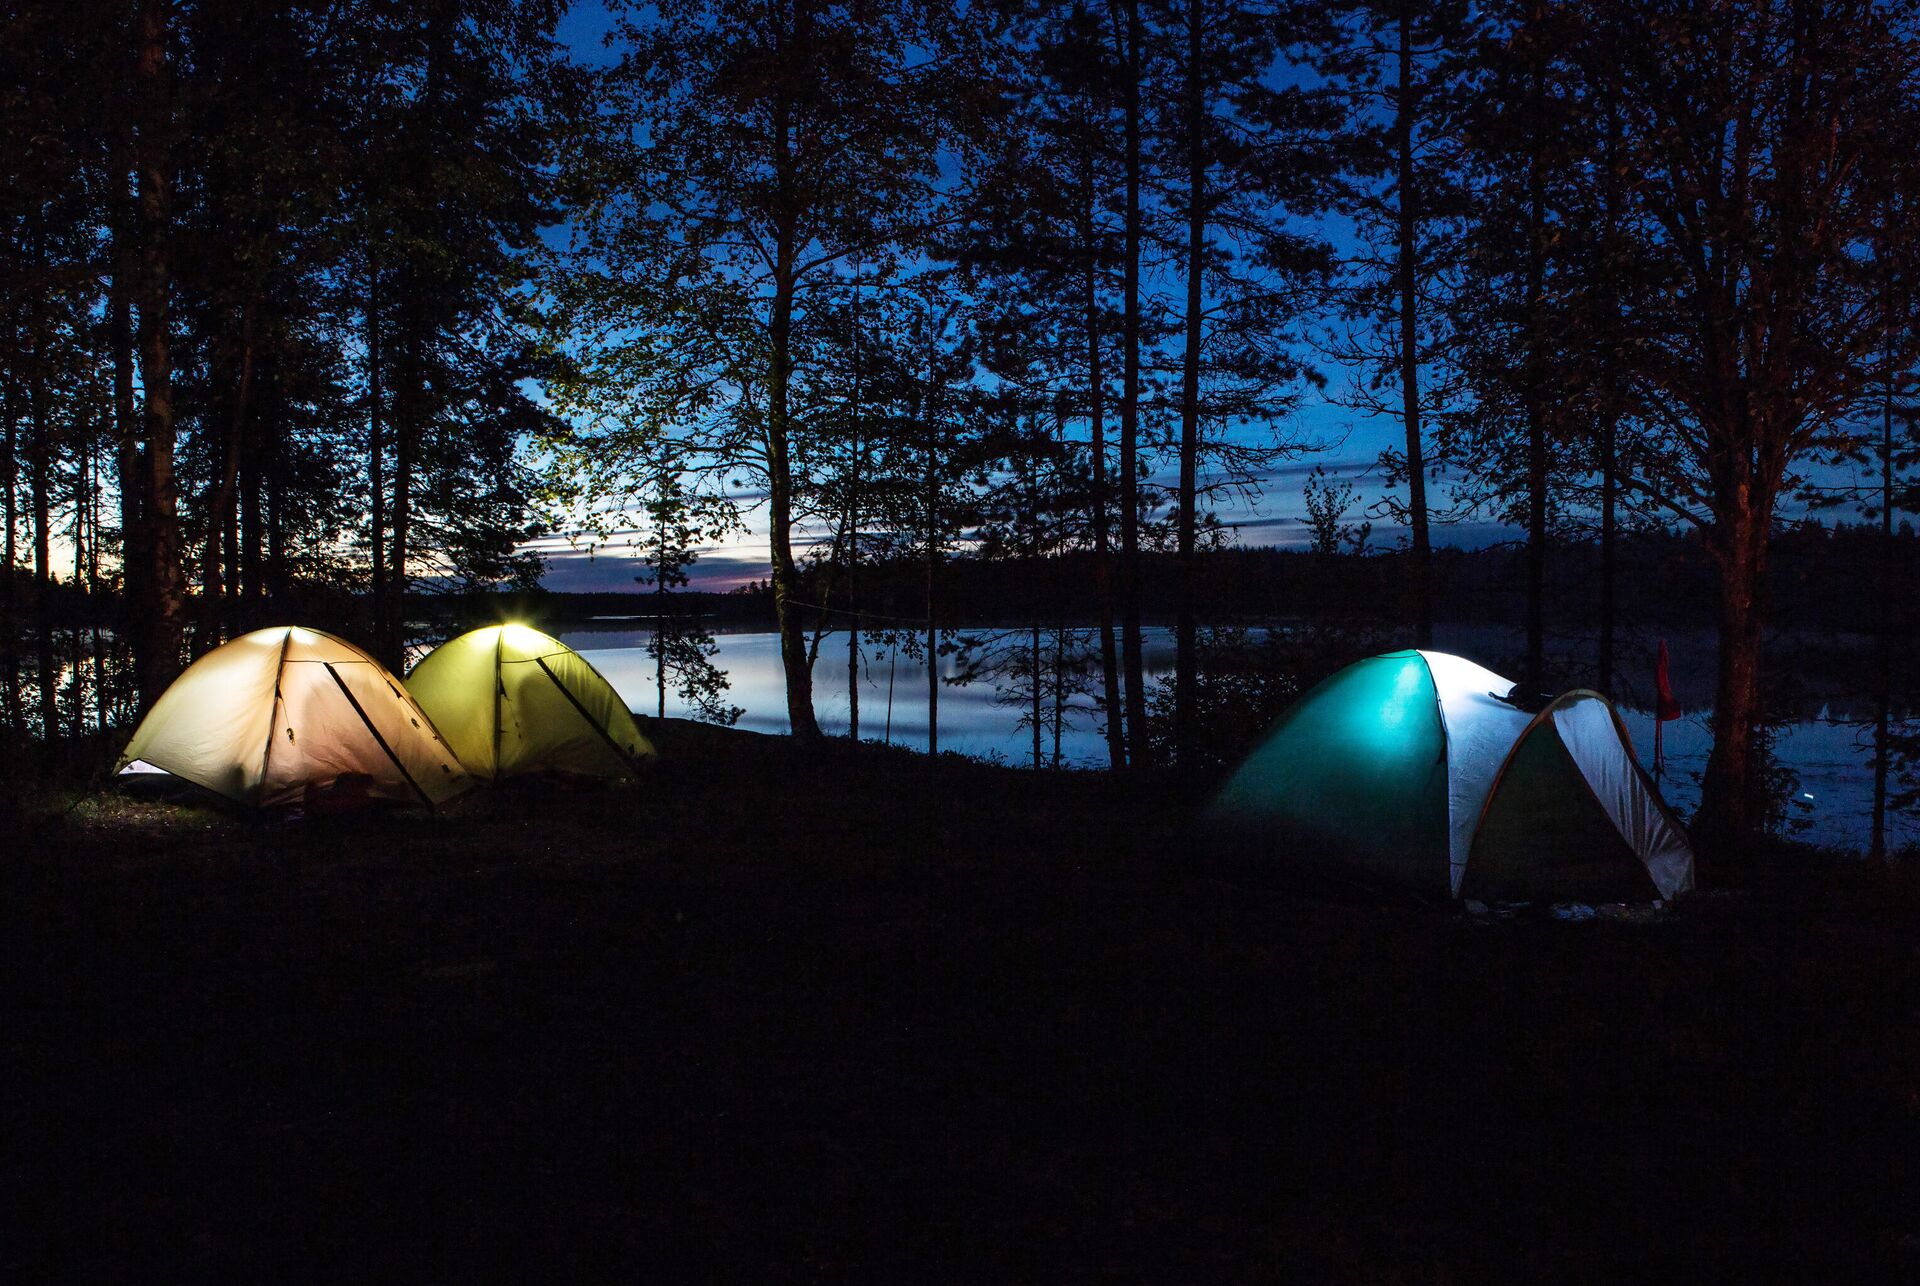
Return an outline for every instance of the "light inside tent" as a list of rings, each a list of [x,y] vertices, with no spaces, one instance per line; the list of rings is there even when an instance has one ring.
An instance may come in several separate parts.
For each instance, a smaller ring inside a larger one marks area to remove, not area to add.
[[[517,649],[537,651],[543,650],[547,641],[546,636],[536,630],[517,622],[509,622],[502,627],[505,640],[508,645]]]
[[[1410,657],[1399,666],[1391,688],[1378,708],[1377,715],[1379,731],[1387,738],[1397,739],[1408,722],[1426,703],[1426,678],[1425,667],[1418,657]]]

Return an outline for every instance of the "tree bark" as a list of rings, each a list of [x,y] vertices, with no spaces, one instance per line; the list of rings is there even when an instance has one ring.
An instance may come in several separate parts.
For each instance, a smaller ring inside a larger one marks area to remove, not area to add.
[[[799,194],[792,137],[792,106],[783,87],[776,89],[771,107],[777,211],[774,233],[773,296],[769,335],[767,446],[772,586],[786,686],[788,715],[792,734],[802,740],[817,739],[820,733],[813,705],[811,665],[796,598],[800,578],[792,549],[793,495],[790,455],[790,384],[793,366],[792,319],[796,287]]]
[[[1106,740],[1111,770],[1123,769],[1127,763],[1118,653],[1114,629],[1114,593],[1109,523],[1111,498],[1107,467],[1104,384],[1098,305],[1097,252],[1091,161],[1089,156],[1083,171],[1085,194],[1082,236],[1085,249],[1084,290],[1085,329],[1088,352],[1089,446],[1092,481],[1091,514],[1094,544],[1094,574],[1098,621],[1097,626]]]
[[[1043,689],[1043,674],[1041,654],[1041,626],[1037,612],[1030,624],[1030,716],[1032,749],[1032,766],[1037,773],[1043,766],[1042,758],[1044,723],[1042,715]]]
[[[666,618],[669,608],[667,588],[669,557],[668,539],[667,480],[663,478],[661,504],[657,521],[657,561],[655,571],[655,598],[656,620],[654,641],[656,666],[656,717],[665,719],[666,674],[667,652],[673,638]]]
[[[383,423],[383,385],[380,277],[377,261],[370,261],[365,325],[368,368],[368,460],[370,503],[371,591],[374,637],[382,652],[389,648],[389,620],[387,550],[386,543],[387,509]]]
[[[861,486],[865,452],[861,420],[862,375],[858,347],[858,301],[857,295],[853,314],[854,336],[852,419],[853,447],[847,499],[847,537],[845,558],[848,623],[848,645],[847,660],[849,711],[849,738],[856,743],[860,738],[859,671],[860,654],[860,619],[858,614],[857,579],[859,556]]]
[[[209,650],[216,641],[226,588],[222,572],[222,542],[226,539],[237,508],[238,486],[247,421],[251,403],[255,350],[255,307],[251,299],[242,305],[236,373],[225,431],[220,472],[208,505],[206,546],[203,554],[200,621],[195,642],[196,654]]]
[[[941,445],[933,391],[934,386],[932,322],[928,320],[929,362],[927,390],[917,409],[925,418],[926,447],[925,452],[926,565],[925,569],[926,637],[928,692],[928,754],[938,754],[940,676],[939,667],[938,578],[941,560],[941,482],[939,452]]]
[[[28,463],[29,510],[34,532],[32,609],[35,643],[36,684],[42,737],[50,746],[58,734],[57,701],[51,598],[51,433],[47,409],[44,295],[36,289],[29,314],[33,356],[28,373],[29,424]],[[32,251],[37,269],[42,266],[42,242],[36,234]],[[11,562],[5,571],[10,578],[15,572]]]
[[[21,701],[17,587],[18,545],[18,522],[17,503],[19,451],[15,386],[11,379],[0,384],[0,421],[4,421],[4,458],[0,458],[0,485],[4,485],[4,496],[0,498],[4,519],[4,580],[0,582],[0,667],[4,667],[4,690],[0,695],[8,728],[25,732]],[[8,319],[8,370],[17,370],[19,354],[16,335]]]
[[[385,631],[380,643],[382,661],[391,668],[403,668],[404,664],[413,474],[418,439],[424,427],[426,391],[424,381],[424,323],[417,306],[410,302],[401,307],[399,378],[392,420],[394,444],[394,472],[390,498],[390,535],[385,583]]]
[[[1880,591],[1877,618],[1873,788],[1869,859],[1880,862],[1887,861],[1887,813],[1891,726],[1893,638],[1892,615],[1895,587],[1894,565],[1895,549],[1893,510],[1896,501],[1893,482],[1894,373],[1889,367],[1883,391],[1880,454],[1881,473],[1880,522]]]
[[[1141,327],[1140,262],[1142,225],[1141,192],[1141,39],[1138,0],[1126,0],[1125,172],[1124,361],[1120,471],[1122,649],[1124,654],[1126,721],[1130,763],[1144,767],[1150,760],[1146,736],[1138,520],[1138,416]]]
[[[257,629],[264,625],[263,599],[264,595],[262,558],[263,492],[263,462],[268,450],[262,440],[271,430],[271,415],[256,417],[252,432],[246,436],[243,449],[239,511],[239,583],[240,595],[239,630]],[[270,394],[273,384],[269,376],[264,386]]]
[[[96,454],[97,442],[91,441],[87,445],[86,462],[89,473],[84,498],[91,535],[88,545],[87,586],[91,604],[91,643],[97,732],[104,734],[108,727],[108,687],[101,618],[100,557],[101,546],[99,464]]]
[[[138,21],[139,50],[136,66],[140,128],[136,138],[142,272],[139,318],[139,357],[144,399],[143,429],[145,464],[144,576],[150,609],[137,645],[136,665],[143,708],[155,702],[179,671],[185,604],[181,541],[174,470],[175,436],[169,325],[171,201],[171,77],[167,49],[172,11],[171,0],[143,0]]]
[[[1601,502],[1598,675],[1598,691],[1610,697],[1614,694],[1615,672],[1619,472],[1618,447],[1619,408],[1617,394],[1617,336],[1620,322],[1618,293],[1614,285],[1615,243],[1619,183],[1616,168],[1619,122],[1617,109],[1610,98],[1606,105],[1606,132],[1602,162],[1602,220],[1597,295],[1599,315],[1596,338],[1600,346],[1598,388],[1600,429]]]
[[[133,187],[134,151],[128,132],[118,129],[108,157],[113,171],[109,186],[111,280],[108,299],[108,339],[111,356],[115,441],[115,467],[118,495],[122,581],[120,631],[122,641],[139,655],[149,629],[150,595],[144,571],[150,561],[144,540],[146,476],[141,447],[143,429],[134,394],[134,340],[132,302],[141,285],[136,258],[137,198]]]
[[[1749,479],[1738,479],[1724,492],[1719,519],[1718,557],[1721,582],[1718,671],[1713,726],[1713,744],[1704,774],[1701,805],[1694,832],[1706,861],[1730,863],[1757,831],[1763,803],[1756,746],[1762,715],[1759,702],[1767,542],[1773,504],[1772,495]]]
[[[1610,409],[1603,412],[1600,425],[1601,485],[1599,600],[1600,628],[1597,664],[1597,684],[1599,692],[1611,698],[1615,682],[1616,623],[1617,613],[1618,504],[1619,482],[1617,438],[1618,418]]]
[[[1197,686],[1197,468],[1200,422],[1199,390],[1206,229],[1205,68],[1204,42],[1205,0],[1187,0],[1186,131],[1188,182],[1185,345],[1183,358],[1176,553],[1178,569],[1174,722],[1175,758],[1181,764],[1191,763]]]
[[[820,735],[813,707],[811,669],[796,596],[800,576],[792,550],[793,485],[789,455],[789,387],[791,372],[791,324],[794,290],[792,237],[789,230],[781,239],[770,330],[768,421],[767,433],[772,586],[785,675],[788,714],[793,735],[807,741]]]
[[[1529,95],[1532,105],[1528,139],[1528,196],[1525,273],[1525,309],[1526,349],[1523,374],[1526,441],[1528,514],[1526,552],[1526,654],[1524,682],[1533,693],[1545,687],[1544,626],[1548,492],[1548,460],[1540,362],[1543,348],[1541,306],[1544,287],[1544,250],[1545,162],[1539,130],[1542,73],[1535,53]]]
[[[1884,346],[1886,366],[1881,391],[1880,494],[1880,589],[1876,625],[1875,699],[1873,785],[1869,859],[1880,862],[1888,861],[1887,818],[1892,733],[1891,722],[1893,695],[1895,572],[1896,550],[1894,511],[1897,501],[1894,472],[1896,390],[1898,375],[1894,351],[1903,330],[1891,275],[1883,272],[1881,282],[1888,338]]]
[[[1417,302],[1418,209],[1413,144],[1417,100],[1413,77],[1413,6],[1410,0],[1403,0],[1398,25],[1398,81],[1394,130],[1398,181],[1398,224],[1399,360],[1409,501],[1409,519],[1411,538],[1408,587],[1417,647],[1431,647],[1433,637],[1432,562],[1420,397]]]

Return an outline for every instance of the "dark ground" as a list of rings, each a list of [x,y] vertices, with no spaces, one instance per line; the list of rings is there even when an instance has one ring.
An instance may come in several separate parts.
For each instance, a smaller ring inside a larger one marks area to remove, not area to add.
[[[668,759],[639,788],[493,796],[447,812],[273,824],[98,794],[31,824],[0,861],[5,1056],[0,1269],[10,1279],[338,1274],[562,1279],[615,1265],[686,1281],[710,1278],[1479,1280],[1517,1276],[1615,1280],[1664,1268],[1768,1278],[1920,1272],[1920,880],[1846,872],[1762,876],[1745,892],[1696,898],[1661,923],[1478,922],[1448,908],[1330,903],[1201,866],[1183,849],[1181,808],[1166,789],[833,746],[810,759],[787,742],[668,729]]]

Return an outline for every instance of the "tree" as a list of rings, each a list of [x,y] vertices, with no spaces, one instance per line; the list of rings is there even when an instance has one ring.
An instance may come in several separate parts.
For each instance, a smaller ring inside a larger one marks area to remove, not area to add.
[[[873,261],[927,223],[936,168],[946,84],[957,74],[951,31],[933,14],[905,6],[801,0],[769,5],[740,0],[671,0],[668,4],[620,6],[627,55],[602,83],[608,130],[594,172],[612,191],[590,211],[599,245],[617,247],[617,267],[663,285],[663,307],[628,321],[655,331],[661,355],[684,354],[679,375],[662,377],[690,398],[723,398],[737,407],[726,453],[765,483],[773,589],[793,732],[803,738],[817,735],[793,537],[807,480],[794,471],[796,440],[809,427],[795,415],[794,388],[816,291],[830,284],[833,269],[858,253]],[[703,308],[693,300],[726,299],[722,308]]]
[[[700,546],[722,538],[732,526],[732,509],[690,492],[670,462],[655,477],[644,508],[648,531],[637,547],[648,570],[636,580],[653,586],[654,624],[645,650],[655,663],[656,715],[664,718],[669,681],[683,704],[699,719],[728,726],[737,722],[745,710],[724,700],[729,679],[711,662],[719,647],[709,632],[679,611],[671,591],[689,584],[688,570],[697,560]]]
[[[1634,176],[1616,234],[1630,343],[1621,374],[1655,426],[1662,468],[1622,481],[1700,532],[1719,573],[1719,647],[1712,746],[1696,830],[1712,851],[1729,854],[1755,830],[1764,794],[1756,743],[1764,727],[1762,668],[1768,553],[1778,499],[1797,465],[1840,442],[1845,416],[1883,382],[1883,370],[1911,366],[1916,335],[1911,316],[1890,315],[1881,281],[1913,279],[1920,242],[1881,237],[1882,192],[1919,117],[1914,17],[1865,0],[1747,0],[1708,7],[1632,1],[1580,4],[1567,37],[1567,54],[1589,93],[1605,87],[1619,107],[1619,165]]]
[[[186,605],[178,500],[174,471],[175,438],[170,313],[174,164],[172,154],[175,113],[170,47],[174,17],[172,0],[142,0],[136,21],[134,163],[138,179],[137,232],[139,272],[135,298],[139,318],[138,351],[143,403],[140,477],[143,565],[128,572],[128,587],[144,599],[135,619],[142,633],[135,643],[142,704],[151,705],[179,671]]]
[[[1176,754],[1186,760],[1198,674],[1197,611],[1200,506],[1217,488],[1250,487],[1269,463],[1292,447],[1275,430],[1266,448],[1242,444],[1231,435],[1263,421],[1271,427],[1291,410],[1301,385],[1312,375],[1297,358],[1304,341],[1300,320],[1320,293],[1331,262],[1331,249],[1299,220],[1322,211],[1339,165],[1337,102],[1328,90],[1273,82],[1275,61],[1289,48],[1324,44],[1323,7],[1284,0],[1186,0],[1167,25],[1182,34],[1184,50],[1170,59],[1178,68],[1179,106],[1170,116],[1168,151],[1183,158],[1183,185],[1170,197],[1184,221],[1184,299],[1175,539],[1178,580],[1174,706]],[[1214,476],[1202,487],[1203,463]]]
[[[1122,245],[1115,223],[1122,152],[1110,126],[1122,99],[1122,67],[1098,15],[1082,0],[1012,4],[1006,116],[965,195],[966,225],[952,239],[956,258],[980,288],[984,363],[991,379],[1033,408],[1049,408],[1063,422],[1085,420],[1083,521],[1071,540],[1090,549],[1093,567],[1095,628],[1109,767],[1123,768],[1127,759],[1111,545],[1115,512],[1107,425],[1115,323],[1111,301]]]
[[[1329,337],[1332,354],[1359,372],[1340,400],[1369,416],[1398,416],[1403,446],[1382,455],[1383,472],[1389,483],[1406,482],[1407,498],[1387,497],[1382,511],[1408,528],[1407,605],[1417,646],[1431,646],[1434,608],[1430,475],[1435,467],[1425,424],[1449,394],[1427,369],[1447,351],[1448,290],[1457,257],[1464,203],[1462,131],[1476,70],[1475,10],[1458,0],[1369,0],[1355,5],[1326,38],[1316,65],[1339,90],[1348,107],[1351,179],[1337,191],[1341,212],[1353,221],[1361,243],[1349,262],[1338,300],[1349,326]]]

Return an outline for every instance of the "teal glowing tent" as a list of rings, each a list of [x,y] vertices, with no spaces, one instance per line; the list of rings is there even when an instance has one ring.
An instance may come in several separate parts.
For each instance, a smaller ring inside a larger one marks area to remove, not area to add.
[[[1423,894],[1495,901],[1635,901],[1669,897],[1693,887],[1693,856],[1684,831],[1639,767],[1620,716],[1603,696],[1585,690],[1565,694],[1534,715],[1507,700],[1514,685],[1468,660],[1435,651],[1404,651],[1368,658],[1343,669],[1304,696],[1230,778],[1204,816],[1211,833],[1233,850],[1338,881]]]

